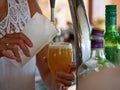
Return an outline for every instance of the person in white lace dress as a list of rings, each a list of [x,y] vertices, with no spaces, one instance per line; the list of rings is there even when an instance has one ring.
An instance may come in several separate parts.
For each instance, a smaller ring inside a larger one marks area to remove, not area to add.
[[[52,80],[51,74],[46,62],[45,58],[47,55],[48,45],[45,47],[35,56],[22,68],[16,66],[11,63],[12,62],[6,59],[8,58],[18,61],[16,62],[21,62],[21,60],[20,56],[18,52],[18,46],[19,46],[27,57],[31,56],[30,55],[30,52],[28,48],[28,47],[32,48],[33,46],[33,45],[29,38],[26,36],[21,32],[23,29],[28,20],[37,12],[41,13],[40,7],[38,5],[36,0],[0,0],[0,90],[35,90],[35,74],[34,76],[35,68],[36,64],[37,66],[39,71],[42,78],[42,79],[49,90],[54,90],[55,86],[54,85],[53,78]],[[70,86],[75,78],[73,73],[75,70],[75,64],[73,63],[71,63],[70,67],[72,71],[70,72],[72,73],[58,73],[57,77],[59,82],[64,84],[64,87]],[[10,54],[12,53],[7,51],[10,50],[11,50],[13,54]]]

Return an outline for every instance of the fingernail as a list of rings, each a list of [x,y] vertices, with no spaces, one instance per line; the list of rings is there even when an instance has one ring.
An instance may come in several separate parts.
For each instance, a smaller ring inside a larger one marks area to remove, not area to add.
[[[74,64],[72,63],[70,63],[69,66],[74,66]]]
[[[28,57],[32,56],[31,55],[30,52],[27,52],[26,55]]]
[[[68,65],[73,66],[77,65],[74,63],[76,62],[72,62]]]
[[[15,60],[18,60],[16,61],[20,63],[21,62],[23,61],[19,58]]]
[[[9,56],[11,57],[11,58],[16,60],[18,58],[16,57],[15,56],[10,54]]]
[[[33,47],[33,45],[30,41],[29,43],[29,46],[32,47]]]

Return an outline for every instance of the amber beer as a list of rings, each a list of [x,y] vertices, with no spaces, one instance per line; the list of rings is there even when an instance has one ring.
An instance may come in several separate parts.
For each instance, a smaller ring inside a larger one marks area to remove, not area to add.
[[[55,77],[56,79],[56,73],[59,72],[69,72],[70,70],[69,71],[70,67],[69,69],[69,63],[72,62],[73,58],[72,44],[65,42],[56,42],[49,45],[48,62],[48,65],[52,73],[54,79]]]

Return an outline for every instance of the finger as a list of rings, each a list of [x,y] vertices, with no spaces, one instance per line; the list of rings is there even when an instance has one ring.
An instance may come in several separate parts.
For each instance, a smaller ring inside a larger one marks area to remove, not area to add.
[[[4,50],[0,53],[2,53],[2,55],[7,57],[8,58],[16,60],[18,58],[16,57],[11,53],[5,50]]]
[[[70,69],[69,73],[77,71],[76,70],[76,63],[75,62],[71,62],[69,65]]]
[[[58,72],[57,75],[58,76],[56,77],[63,78],[70,81],[74,81],[75,79],[74,73],[70,73]]]
[[[30,52],[28,48],[24,43],[22,40],[18,40],[20,41],[18,43],[23,52],[26,56],[30,57]]]
[[[12,50],[15,56],[17,57],[16,61],[21,62],[22,61],[20,55],[18,51],[18,49],[17,45],[14,45],[12,48]]]
[[[20,37],[23,39],[24,43],[30,47],[33,47],[33,43],[31,41],[24,33],[20,33]]]
[[[64,84],[64,86],[68,87],[72,85],[72,82],[65,79],[64,78],[56,77],[56,81],[60,83]]]
[[[7,37],[7,39],[11,39],[12,38],[12,41],[11,40],[9,42],[11,42],[12,43],[13,41],[16,42],[16,41],[23,40],[26,45],[30,47],[33,47],[33,45],[31,41],[26,35],[20,32],[20,33],[8,34],[5,37]],[[14,40],[15,40],[15,41]]]
[[[76,68],[76,63],[75,62],[71,62],[70,61],[69,66],[74,68],[75,66]]]

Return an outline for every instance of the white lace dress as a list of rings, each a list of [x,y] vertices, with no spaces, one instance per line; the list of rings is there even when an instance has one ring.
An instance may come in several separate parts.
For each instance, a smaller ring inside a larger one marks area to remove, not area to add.
[[[35,68],[36,64],[35,66],[36,60],[34,56],[23,68],[18,67],[9,61],[4,57],[3,57],[1,58],[0,59],[0,90],[35,90],[35,78],[34,74]],[[27,0],[7,0],[8,2],[8,13],[6,17],[0,22],[0,38],[1,38],[7,33],[9,33],[20,32],[23,28],[27,21],[31,18],[28,4]]]

